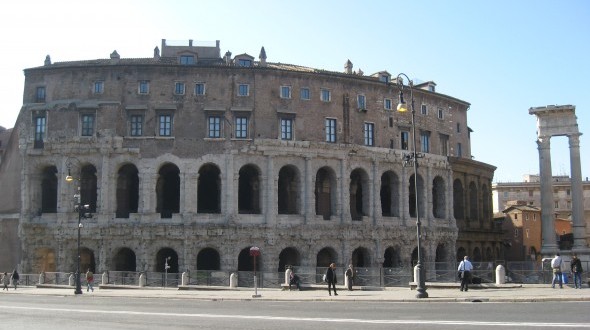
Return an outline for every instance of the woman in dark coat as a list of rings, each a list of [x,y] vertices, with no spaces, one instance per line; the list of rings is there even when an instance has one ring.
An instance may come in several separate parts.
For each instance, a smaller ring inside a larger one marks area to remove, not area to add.
[[[326,279],[328,286],[329,295],[331,296],[331,288],[333,288],[334,294],[336,296],[338,295],[336,291],[336,287],[335,286],[337,282],[337,279],[335,270],[336,266],[335,263],[331,263],[329,267],[326,272]]]

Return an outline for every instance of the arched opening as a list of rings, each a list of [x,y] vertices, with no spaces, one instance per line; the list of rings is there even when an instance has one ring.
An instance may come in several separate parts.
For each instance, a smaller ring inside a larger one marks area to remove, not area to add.
[[[384,255],[383,268],[393,268],[402,267],[402,264],[400,256],[398,251],[393,247],[389,247],[385,250]]]
[[[299,177],[297,168],[291,165],[289,165],[281,168],[279,172],[278,187],[278,214],[298,214],[298,208],[300,196],[299,195]]]
[[[457,261],[458,262],[462,261],[467,254],[466,249],[462,247],[459,247],[457,251],[456,259]]]
[[[114,271],[129,271],[136,272],[136,255],[131,249],[127,248],[121,248],[115,255],[113,261]]]
[[[476,221],[479,219],[478,214],[478,193],[476,184],[474,182],[470,182],[469,187],[469,211],[470,221]]]
[[[166,272],[166,264],[168,267],[168,273],[179,273],[178,256],[176,252],[171,248],[162,248],[157,252],[156,257],[156,263],[155,272]]]
[[[455,219],[464,219],[464,192],[462,183],[459,179],[455,179],[453,185],[453,205],[454,215]]]
[[[363,247],[359,247],[354,250],[352,254],[352,262],[351,262],[354,267],[371,267],[370,253],[367,249]]]
[[[482,198],[482,208],[484,219],[488,218],[491,214],[491,210],[490,205],[491,196],[489,192],[487,184],[483,184],[482,187],[482,194],[481,192]]]
[[[56,272],[55,250],[48,248],[40,248],[35,250],[35,260],[34,264],[32,268],[35,273],[46,272]]]
[[[473,262],[482,262],[482,253],[480,248],[479,247],[475,247],[473,251],[473,254],[470,260]]]
[[[417,198],[415,186],[414,174],[410,177],[409,186],[409,211],[411,217],[416,217],[416,198]],[[417,179],[418,188],[417,193],[421,198],[418,199],[418,203],[419,213],[422,218],[425,214],[424,211],[424,198],[422,198],[424,195],[424,186],[422,177],[418,174]]]
[[[116,197],[117,203],[116,218],[129,218],[130,213],[138,213],[139,187],[139,183],[138,170],[134,164],[126,164],[119,169],[117,179],[117,186]]]
[[[296,248],[290,247],[287,248],[283,249],[279,255],[279,261],[278,272],[283,272],[285,271],[287,266],[295,266],[295,267],[300,265],[300,255]]]
[[[361,169],[355,169],[350,176],[350,185],[349,190],[350,194],[350,198],[349,202],[350,212],[352,220],[362,220],[362,217],[366,215],[368,210],[369,191],[368,184],[368,177],[366,173]]]
[[[319,251],[316,257],[316,267],[329,267],[330,264],[337,261],[337,254],[334,249],[333,249],[329,247],[325,247]]]
[[[418,258],[418,249],[416,248],[414,248],[412,253],[411,260],[411,267],[413,267],[417,264]],[[425,252],[425,251],[423,247],[422,246],[420,250],[421,252],[422,257],[423,263],[426,257]]]
[[[210,248],[205,248],[198,252],[197,259],[197,270],[201,271],[202,270],[220,270],[220,256],[217,250]]]
[[[435,262],[435,267],[437,274],[438,277],[447,273],[449,269],[452,269],[452,265],[450,268],[448,262],[448,257],[446,248],[444,244],[439,244],[436,249]],[[451,273],[454,274],[454,272]]]
[[[316,172],[315,193],[315,203],[316,215],[322,215],[324,220],[329,220],[335,209],[336,183],[336,177],[333,170],[328,167],[322,167]]]
[[[446,192],[444,181],[440,176],[436,176],[434,180],[433,179],[432,198],[433,208],[432,212],[434,217],[440,219],[444,219],[446,216],[446,205],[445,190]]]
[[[486,249],[485,256],[485,260],[488,261],[494,261],[493,249],[491,247],[487,247]],[[531,247],[532,250],[534,250],[534,247]]]
[[[245,165],[239,170],[238,204],[238,209],[240,214],[261,214],[260,199],[260,193],[261,189],[260,174],[257,168],[252,165]]]
[[[156,212],[161,214],[161,218],[171,218],[173,213],[179,213],[180,203],[180,183],[179,168],[173,164],[166,164],[160,168],[159,173],[158,171],[159,176],[156,183],[157,205]]]
[[[80,186],[81,198],[81,205],[90,205],[90,212],[96,212],[97,206],[97,183],[96,168],[92,165],[89,164],[82,167],[81,172]]]
[[[94,273],[96,272],[96,265],[94,253],[93,251],[87,248],[81,248],[80,251],[80,271],[83,273],[89,270]]]
[[[43,169],[41,184],[41,213],[57,213],[57,190],[58,182],[56,174],[57,170],[55,166],[48,166]]]
[[[205,164],[199,169],[198,190],[198,194],[197,213],[207,213],[216,214],[221,213],[221,180],[219,168],[213,164]]]
[[[381,202],[382,216],[387,217],[399,217],[399,202],[400,198],[399,189],[399,178],[395,173],[391,171],[387,171],[382,175],[381,179],[380,198]]]
[[[247,247],[240,251],[240,253],[238,257],[238,271],[254,272],[254,265],[253,256],[250,256],[250,248],[252,247]],[[256,264],[256,271],[259,271],[261,267],[261,262],[262,262],[260,257],[257,257]]]

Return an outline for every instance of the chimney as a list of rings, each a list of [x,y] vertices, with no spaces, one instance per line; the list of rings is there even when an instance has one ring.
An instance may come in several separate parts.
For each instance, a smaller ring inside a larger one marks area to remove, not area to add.
[[[353,65],[351,61],[350,60],[346,60],[348,61],[345,64],[345,73],[350,74],[352,74],[353,73],[352,68],[353,70]]]
[[[267,58],[266,53],[264,47],[262,47],[260,53],[259,58],[260,62],[260,66],[265,67],[266,67],[266,60]]]
[[[51,65],[51,62],[50,55],[47,55],[44,62],[44,65],[47,66]]]
[[[154,60],[158,61],[160,58],[160,52],[158,47],[156,46],[154,49]]]
[[[226,65],[231,65],[231,56],[233,54],[229,51],[228,50],[225,54],[224,58]]]

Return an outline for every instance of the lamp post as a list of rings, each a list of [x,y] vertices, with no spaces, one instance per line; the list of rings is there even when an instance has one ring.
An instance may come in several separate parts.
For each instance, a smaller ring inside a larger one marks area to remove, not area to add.
[[[416,289],[417,291],[416,298],[428,298],[428,293],[426,292],[425,279],[425,275],[423,265],[423,258],[421,248],[421,225],[419,207],[419,200],[417,172],[418,166],[418,158],[424,157],[424,155],[416,152],[416,135],[415,114],[415,110],[413,94],[413,82],[404,72],[397,75],[396,83],[399,90],[399,103],[397,107],[397,112],[408,112],[408,107],[403,94],[404,91],[403,76],[408,80],[408,87],[410,95],[410,101],[411,121],[412,129],[411,133],[412,145],[411,153],[403,155],[403,159],[402,166],[405,167],[413,166],[414,174],[415,207],[416,221],[417,247],[417,259],[416,270],[417,275],[415,280],[417,285]]]
[[[65,178],[66,182],[70,183],[76,180],[78,181],[77,192],[74,196],[74,200],[75,204],[74,210],[78,213],[77,240],[77,268],[75,276],[75,294],[82,294],[80,272],[80,263],[81,259],[80,252],[81,230],[83,226],[81,222],[82,218],[91,218],[93,214],[89,213],[90,207],[88,204],[82,205],[81,193],[80,180],[79,178],[75,178],[71,175],[71,171],[72,163],[68,160],[66,165],[68,170],[68,174]]]

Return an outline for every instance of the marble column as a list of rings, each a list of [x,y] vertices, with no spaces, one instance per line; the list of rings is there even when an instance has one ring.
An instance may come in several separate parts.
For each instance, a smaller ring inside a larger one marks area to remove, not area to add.
[[[541,209],[542,231],[542,242],[541,253],[544,255],[553,255],[558,249],[556,242],[556,238],[554,224],[554,207],[553,200],[552,177],[550,146],[550,136],[539,137],[537,141],[539,154],[540,178],[541,196]]]
[[[583,203],[583,192],[581,168],[580,153],[579,136],[582,134],[573,134],[568,136],[569,140],[570,154],[571,178],[572,210],[572,219],[574,243],[573,250],[586,248],[585,231],[584,206]]]

